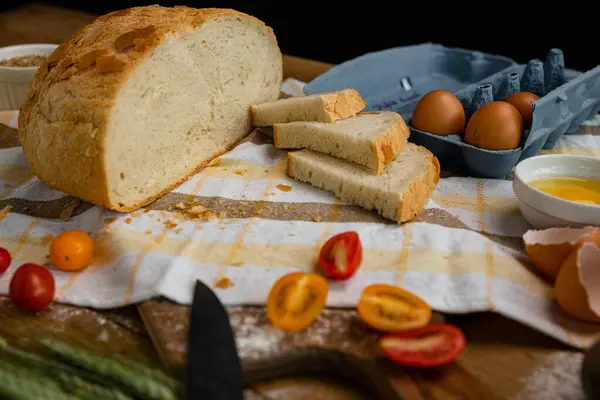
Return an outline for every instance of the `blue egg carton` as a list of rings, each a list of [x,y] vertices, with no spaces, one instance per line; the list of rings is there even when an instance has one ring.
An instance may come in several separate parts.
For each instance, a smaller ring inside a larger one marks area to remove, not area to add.
[[[411,128],[410,141],[425,147],[438,157],[442,164],[464,164],[472,175],[488,178],[505,178],[519,161],[538,154],[542,148],[552,148],[563,135],[575,132],[582,122],[596,115],[600,110],[600,66],[584,73],[565,69],[561,51],[553,49],[550,54],[557,56],[557,64],[532,60],[526,65],[518,64],[509,58],[463,49],[445,47],[438,44],[427,43],[413,46],[401,47],[366,54],[337,66],[308,83],[304,89],[306,95],[352,87],[360,93],[367,103],[366,111],[389,110],[400,113],[409,124],[414,108],[421,97],[430,91],[439,89],[453,92],[462,103],[468,118],[479,105],[492,100],[501,100],[518,90],[534,92],[542,97],[533,104],[533,117],[531,129],[524,132],[522,144],[518,149],[494,151],[478,148],[463,142],[459,135],[441,136]],[[551,77],[549,83],[543,76]]]

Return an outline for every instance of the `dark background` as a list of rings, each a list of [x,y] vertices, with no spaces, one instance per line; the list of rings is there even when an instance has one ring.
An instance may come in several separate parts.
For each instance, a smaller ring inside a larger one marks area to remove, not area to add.
[[[197,1],[191,0],[169,1],[146,1],[134,0],[112,1],[82,0],[55,0],[50,3],[101,14],[128,7],[153,4],[232,8],[254,15],[273,28],[283,53],[334,63],[339,63],[370,51],[425,42],[434,42],[453,47],[460,47],[507,56],[521,63],[525,63],[533,58],[543,59],[551,47],[563,49],[567,68],[587,70],[600,64],[599,19],[595,17],[596,12],[587,5],[571,1],[549,2],[527,2],[521,1],[499,2],[491,0],[474,3],[452,0],[444,2],[416,0],[412,2],[402,1],[288,1]]]

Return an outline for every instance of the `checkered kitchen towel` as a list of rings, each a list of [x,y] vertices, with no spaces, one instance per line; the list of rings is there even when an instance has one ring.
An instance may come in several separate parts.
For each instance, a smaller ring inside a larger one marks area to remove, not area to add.
[[[100,308],[117,307],[162,295],[181,303],[191,303],[193,281],[198,278],[213,285],[224,304],[264,304],[269,288],[278,277],[291,271],[313,269],[319,249],[326,239],[337,233],[350,230],[358,231],[364,246],[364,262],[355,277],[348,282],[331,283],[328,306],[354,307],[364,286],[377,282],[397,284],[421,296],[436,310],[457,313],[491,310],[522,322],[576,347],[587,348],[600,333],[600,327],[577,322],[563,315],[552,300],[552,288],[527,269],[520,237],[529,227],[521,216],[509,181],[450,177],[442,179],[426,209],[416,221],[399,226],[363,209],[340,203],[329,193],[292,180],[285,175],[285,153],[273,147],[268,137],[257,131],[241,144],[169,194],[142,210],[128,214],[111,212],[50,189],[36,179],[28,167],[18,143],[15,112],[0,113],[0,121],[5,125],[0,140],[0,244],[11,252],[15,260],[6,274],[0,277],[0,294],[7,294],[9,281],[17,266],[24,262],[46,263],[51,239],[63,230],[78,228],[92,233],[98,250],[94,265],[78,274],[53,271],[57,284],[56,301]],[[552,152],[600,156],[600,125],[598,120],[585,125],[578,134],[564,137]],[[178,210],[191,203],[204,216],[199,219],[179,218]],[[299,95],[302,89],[300,81],[288,80],[284,86],[286,94]]]

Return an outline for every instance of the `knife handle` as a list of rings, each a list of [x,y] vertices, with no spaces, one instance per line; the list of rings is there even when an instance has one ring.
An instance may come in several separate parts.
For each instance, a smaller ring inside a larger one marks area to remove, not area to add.
[[[370,390],[375,399],[384,400],[402,400],[402,396],[396,391],[385,375],[372,360],[357,357],[335,349],[313,348],[302,348],[280,353],[261,360],[244,362],[242,366],[245,386],[250,385],[263,381],[278,379],[295,375],[319,373],[330,374],[353,381],[358,382]]]

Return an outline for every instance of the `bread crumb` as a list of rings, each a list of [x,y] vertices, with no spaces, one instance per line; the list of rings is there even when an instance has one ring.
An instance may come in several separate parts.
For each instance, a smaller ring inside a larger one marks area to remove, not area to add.
[[[176,203],[175,208],[180,210],[184,210],[188,208],[188,206],[182,202],[181,202],[177,204]]]
[[[153,230],[149,229],[144,232],[146,235],[151,235],[152,233],[152,231]]]
[[[181,228],[178,228],[174,231],[177,233],[181,233],[183,230],[183,228],[179,227]]]
[[[77,198],[72,198],[65,206],[61,213],[59,217],[59,219],[65,222],[69,220],[71,217],[76,208],[81,204],[81,200]]]
[[[233,286],[233,282],[228,278],[226,277],[222,277],[216,281],[214,285],[216,288],[225,289],[229,288],[229,287]]]
[[[217,219],[218,218],[216,214],[212,212],[209,212],[204,215],[206,219],[211,220]]]
[[[208,212],[208,209],[205,207],[201,205],[197,205],[188,210],[188,214],[191,216],[196,217],[202,216],[204,213]]]
[[[292,233],[291,233],[289,234],[288,235],[288,236],[293,237],[296,235]]]
[[[278,189],[284,192],[288,192],[292,190],[292,188],[291,186],[282,184],[278,184],[277,186],[276,184],[277,189]]]
[[[127,224],[131,224],[132,220],[132,218],[126,218],[125,223]]]
[[[164,218],[165,217],[167,216],[167,211],[163,210],[162,209],[161,214]]]
[[[316,222],[320,222],[321,221],[321,217],[320,216],[316,216],[312,219]]]
[[[221,159],[220,158],[216,158],[211,164],[212,167],[215,167],[220,166],[221,162]]]
[[[241,175],[245,175],[243,174],[247,173],[247,169],[239,169],[235,171],[235,174]]]
[[[131,215],[134,217],[138,217],[142,215],[142,212],[138,211],[134,211]]]
[[[54,237],[52,234],[48,234],[43,237],[43,243],[45,244],[49,244],[53,241]]]
[[[165,220],[164,224],[167,228],[171,229],[177,227],[177,223],[172,219],[170,219],[166,221]]]
[[[239,267],[244,265],[245,264],[241,261],[239,261],[231,263],[231,266]]]
[[[145,214],[150,212],[150,209],[146,209],[142,212]]]
[[[267,169],[264,170],[265,173],[269,173],[269,170]]]
[[[5,218],[8,213],[12,208],[12,206],[8,205],[1,210],[0,211],[0,221],[1,221]]]
[[[116,218],[105,218],[104,220],[105,224],[110,224],[116,221]]]

